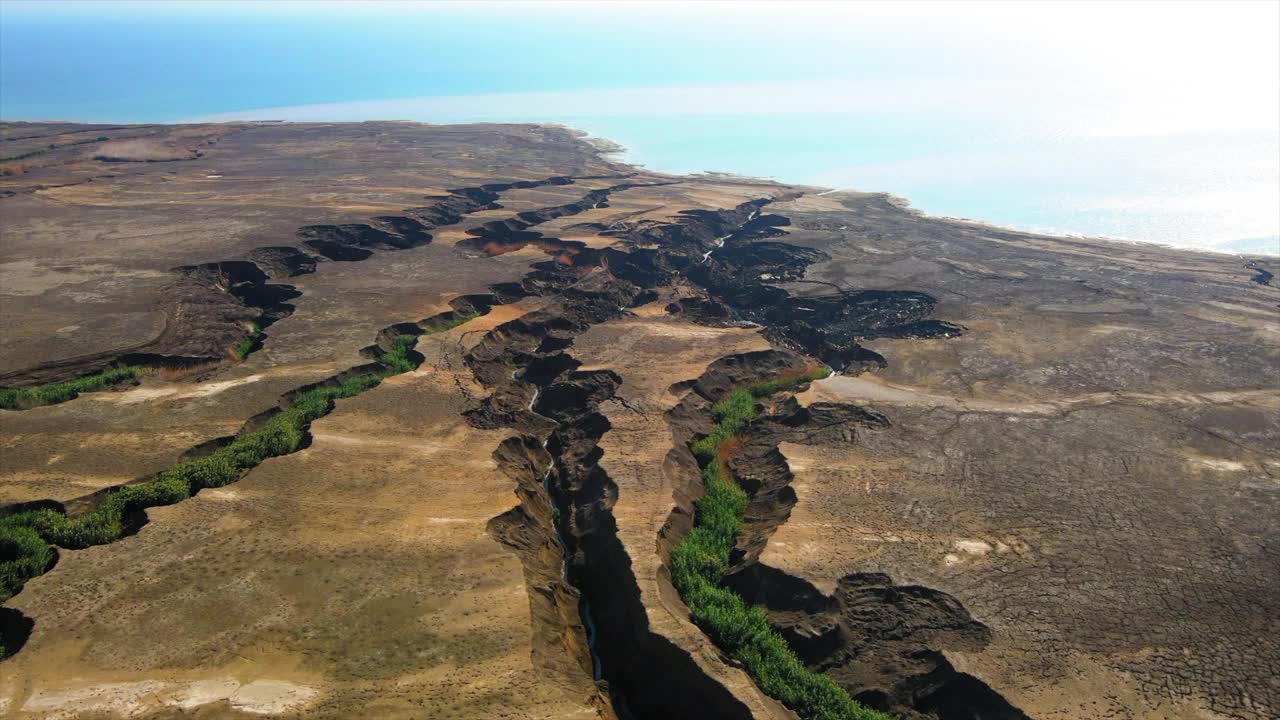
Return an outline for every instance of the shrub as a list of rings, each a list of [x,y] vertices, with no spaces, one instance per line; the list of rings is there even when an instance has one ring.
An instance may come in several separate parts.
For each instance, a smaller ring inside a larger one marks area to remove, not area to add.
[[[43,573],[53,562],[55,553],[50,544],[43,539],[35,528],[22,525],[11,526],[0,522],[0,603],[18,592],[26,580]]]
[[[806,720],[890,720],[890,716],[857,704],[834,680],[806,668],[779,634],[772,629],[763,609],[748,607],[740,596],[720,584],[742,525],[749,497],[729,476],[722,457],[724,446],[749,425],[759,412],[755,399],[798,387],[810,381],[829,376],[830,370],[824,367],[774,379],[734,391],[711,408],[715,424],[710,433],[692,444],[692,449],[702,468],[705,494],[697,504],[694,527],[673,550],[670,561],[673,582],[690,611],[694,621],[721,648],[741,662],[766,694],[782,702]]]
[[[417,365],[412,358],[412,352],[417,340],[413,335],[401,335],[394,341],[392,349],[378,357],[378,362],[385,366],[389,374],[401,374],[416,369]]]
[[[0,389],[0,408],[11,409],[20,409],[64,402],[75,398],[82,392],[88,392],[136,378],[141,370],[137,366],[114,367],[94,374],[67,381],[26,388],[8,388]]]
[[[753,385],[749,389],[754,397],[765,397],[786,390],[795,390],[811,381],[829,377],[832,373],[831,368],[824,366],[819,366],[815,368],[786,373],[774,379]]]
[[[235,360],[240,361],[245,359],[256,347],[262,335],[262,329],[255,323],[254,323],[252,332],[247,336],[234,345],[231,349],[231,354]]]

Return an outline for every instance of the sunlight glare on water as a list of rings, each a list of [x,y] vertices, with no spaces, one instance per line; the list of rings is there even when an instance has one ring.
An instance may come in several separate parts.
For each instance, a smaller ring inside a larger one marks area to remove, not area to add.
[[[893,192],[929,213],[972,218],[1025,229],[1122,238],[1209,249],[1280,253],[1280,3],[933,3],[429,4],[392,3],[174,4],[6,4],[0,29],[0,114],[7,119],[65,119],[106,122],[244,119],[482,121],[552,121],[570,124],[626,146],[628,159],[667,172],[718,170],[822,186]]]

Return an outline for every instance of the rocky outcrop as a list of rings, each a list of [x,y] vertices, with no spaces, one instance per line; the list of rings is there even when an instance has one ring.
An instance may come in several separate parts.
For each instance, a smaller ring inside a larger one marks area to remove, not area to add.
[[[796,501],[790,467],[779,449],[779,443],[834,444],[855,442],[861,429],[881,429],[890,425],[887,417],[857,406],[819,402],[804,408],[790,398],[765,400],[766,411],[741,435],[728,463],[729,472],[751,498],[724,583],[750,605],[765,607],[771,624],[809,668],[826,673],[860,702],[910,720],[1021,720],[1027,717],[979,679],[956,670],[942,653],[947,650],[979,651],[990,642],[990,630],[973,618],[954,597],[930,588],[897,584],[883,574],[852,574],[841,578],[833,595],[824,594],[808,582],[758,561],[773,532],[787,520]],[[804,368],[806,358],[787,351],[766,351],[723,358],[710,366],[668,416],[675,442],[666,466],[678,469],[684,484],[676,486],[678,504],[660,535],[660,547],[667,555],[693,525],[695,502],[703,495],[698,465],[688,446],[711,429],[710,407],[730,391]]]

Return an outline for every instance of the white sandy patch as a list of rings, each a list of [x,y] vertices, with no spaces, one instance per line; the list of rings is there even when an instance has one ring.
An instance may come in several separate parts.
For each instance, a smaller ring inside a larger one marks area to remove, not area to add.
[[[169,703],[185,710],[191,710],[204,705],[230,698],[240,687],[240,683],[233,678],[228,677],[197,680],[191,683],[185,688],[176,692],[174,699]]]
[[[984,557],[992,553],[1000,555],[1011,553],[1018,555],[1028,555],[1032,549],[1023,541],[1014,537],[1006,537],[1001,540],[989,541],[970,539],[953,540],[951,548],[952,552],[945,553],[942,558],[943,566],[950,567],[962,564],[971,559]]]
[[[958,540],[953,542],[953,547],[957,550],[971,555],[984,556],[993,550],[992,545],[984,541],[978,540]]]
[[[1247,470],[1247,466],[1242,462],[1217,458],[1197,457],[1192,460],[1199,465],[1222,471],[1231,472],[1237,472]]]
[[[318,691],[313,688],[285,681],[260,679],[251,682],[241,687],[230,699],[233,708],[249,713],[263,715],[274,715],[295,710],[306,705],[318,695]]]
[[[194,389],[182,396],[186,397],[205,397],[220,393],[231,388],[259,381],[264,377],[260,374],[256,374],[237,379],[200,384]]]
[[[319,695],[318,689],[283,680],[256,679],[244,684],[232,677],[200,679],[188,683],[151,680],[130,682],[90,684],[36,690],[21,707],[23,712],[36,714],[48,720],[71,719],[94,713],[128,717],[152,713],[160,707],[174,707],[187,711],[225,700],[236,710],[257,715],[275,715],[300,710]],[[0,712],[8,706],[5,700]]]
[[[80,397],[96,401],[126,404],[134,404],[178,395],[179,389],[175,387],[137,387],[126,391],[115,393],[92,393],[83,395]]]
[[[1092,335],[1109,335],[1118,332],[1123,332],[1134,331],[1138,329],[1131,326],[1108,324],[1098,324],[1089,328],[1088,332]]]
[[[797,396],[804,406],[816,401],[864,402],[901,406],[951,409],[955,411],[1037,416],[1056,416],[1078,408],[1102,406],[1120,402],[1156,406],[1180,405],[1186,406],[1241,403],[1271,406],[1280,404],[1280,388],[1265,388],[1253,390],[1173,393],[1103,392],[1025,402],[963,397],[933,392],[924,388],[893,384],[871,374],[856,376],[835,376],[813,383],[810,390]]]
[[[208,397],[225,391],[232,388],[256,382],[263,378],[264,374],[254,374],[243,378],[198,384],[194,386],[187,386],[174,384],[157,386],[141,386],[121,392],[107,393],[91,393],[80,396],[91,400],[127,404],[133,404],[167,398],[179,399]]]

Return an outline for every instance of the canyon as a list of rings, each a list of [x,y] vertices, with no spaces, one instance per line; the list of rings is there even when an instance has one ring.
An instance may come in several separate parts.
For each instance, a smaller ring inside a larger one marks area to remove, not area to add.
[[[921,215],[894,197],[715,174],[672,176],[617,162],[603,145],[561,126],[247,123],[160,126],[5,125],[0,193],[0,384],[15,398],[0,410],[1,715],[16,717],[480,717],[723,718],[896,717],[905,720],[1270,718],[1280,711],[1280,369],[1280,292],[1270,280],[1274,260],[1040,235]],[[789,659],[786,688],[738,651],[673,579],[672,554],[715,523],[699,441],[715,434],[727,402],[747,388],[753,410],[715,454],[743,502],[725,559],[715,566],[717,596],[751,609],[757,645]],[[786,691],[804,683],[842,708],[825,715]],[[288,443],[258,439],[285,426]]]

